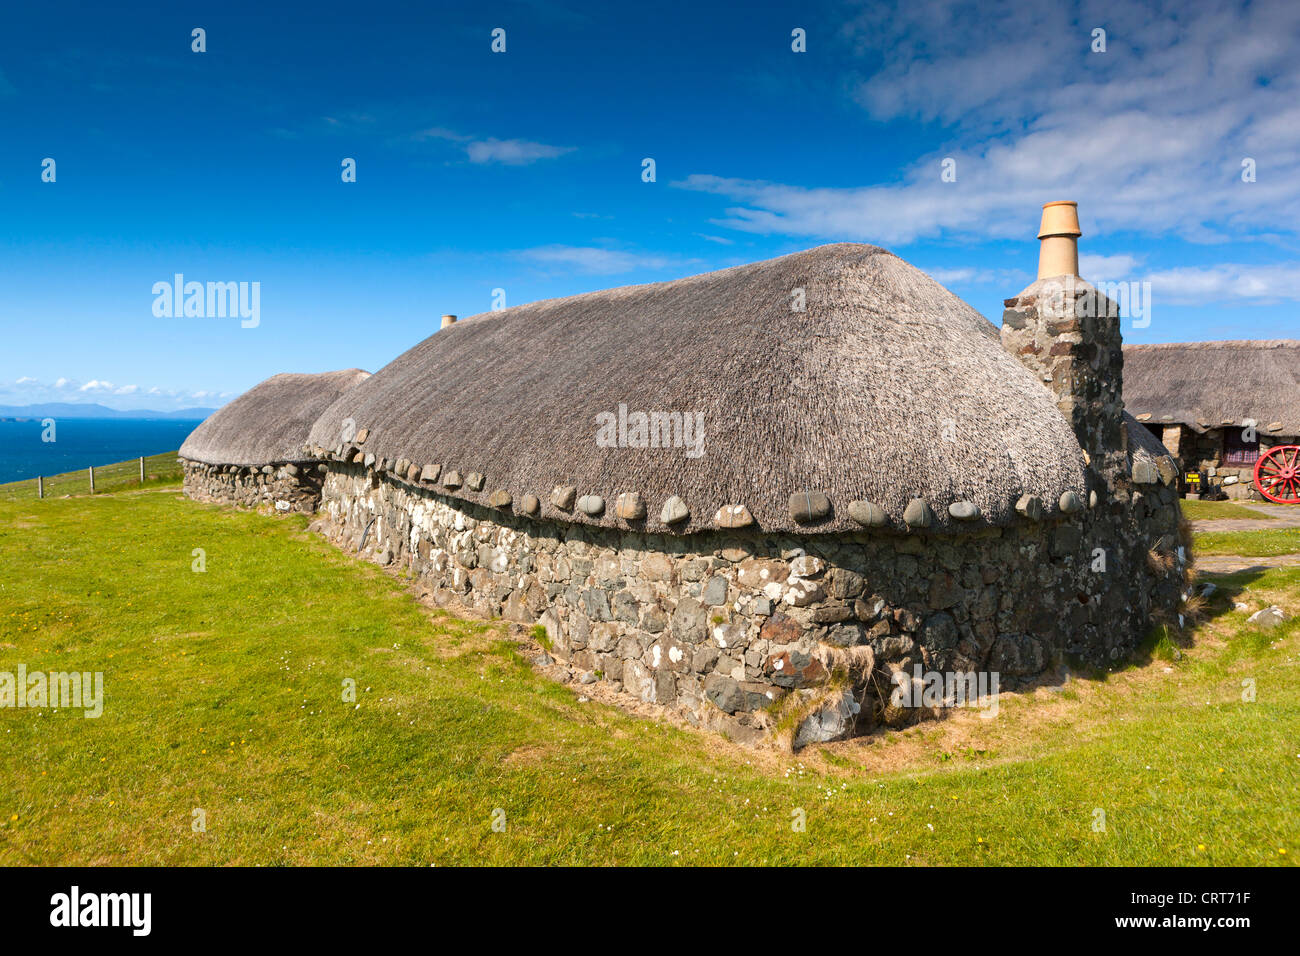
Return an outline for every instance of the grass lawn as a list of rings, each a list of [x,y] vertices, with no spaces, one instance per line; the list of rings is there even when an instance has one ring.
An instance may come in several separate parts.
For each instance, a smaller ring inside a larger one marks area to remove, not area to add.
[[[139,462],[135,459],[95,468],[96,494],[142,487],[139,478]],[[177,461],[177,451],[145,457],[146,487],[177,483],[184,475]],[[89,481],[87,469],[77,471],[46,477],[44,481],[44,494],[48,499],[71,495],[89,495]],[[34,478],[0,485],[0,501],[37,500],[37,483]]]
[[[1252,509],[1230,501],[1207,501],[1191,499],[1179,499],[1183,515],[1190,520],[1195,521],[1227,519],[1272,520],[1274,515]]]
[[[304,530],[304,519],[260,516],[191,503],[169,488],[65,500],[0,502],[0,669],[103,671],[104,714],[88,720],[78,710],[0,709],[0,864],[541,864],[1293,864],[1300,849],[1300,568],[1224,577],[1193,648],[1156,645],[1152,662],[1098,679],[1071,679],[1062,689],[1003,695],[996,719],[967,711],[911,730],[789,754],[744,749],[719,738],[625,715],[534,674],[497,624],[462,622],[419,605],[399,580],[345,556]],[[1257,607],[1280,602],[1294,617],[1267,638],[1247,628],[1232,600]],[[357,704],[341,700],[345,678],[356,682]],[[205,551],[206,572],[192,571],[195,548]],[[192,829],[196,808],[205,813],[206,831]],[[1246,680],[1256,688],[1255,702],[1242,701]],[[499,809],[505,831],[492,830]]]
[[[1300,528],[1285,528],[1276,530],[1257,530],[1226,532],[1204,532],[1195,534],[1195,549],[1197,554],[1214,555],[1240,555],[1250,557],[1262,557],[1300,553]]]

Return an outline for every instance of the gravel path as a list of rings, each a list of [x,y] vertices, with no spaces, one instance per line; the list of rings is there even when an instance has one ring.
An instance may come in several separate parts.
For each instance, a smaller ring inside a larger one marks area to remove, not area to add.
[[[1232,503],[1268,516],[1257,520],[1237,518],[1201,520],[1193,522],[1194,531],[1202,532],[1260,530],[1281,529],[1300,526],[1300,506],[1269,504],[1253,502],[1234,501]]]
[[[1196,570],[1201,573],[1222,574],[1231,573],[1243,570],[1262,570],[1270,568],[1293,566],[1300,566],[1300,553],[1261,557],[1249,557],[1230,555],[1215,555],[1197,556],[1195,563]]]

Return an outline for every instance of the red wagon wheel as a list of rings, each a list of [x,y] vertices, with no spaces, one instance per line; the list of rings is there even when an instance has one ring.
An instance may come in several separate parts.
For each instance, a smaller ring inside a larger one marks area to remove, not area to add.
[[[1300,446],[1294,445],[1275,446],[1258,459],[1254,471],[1255,486],[1267,500],[1282,504],[1300,504]]]

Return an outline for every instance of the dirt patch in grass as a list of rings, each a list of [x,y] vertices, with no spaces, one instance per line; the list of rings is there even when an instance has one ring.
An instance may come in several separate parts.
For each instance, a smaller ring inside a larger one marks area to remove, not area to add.
[[[503,756],[501,763],[506,766],[520,766],[539,765],[545,763],[556,754],[555,748],[551,746],[533,744],[520,747],[510,751]]]

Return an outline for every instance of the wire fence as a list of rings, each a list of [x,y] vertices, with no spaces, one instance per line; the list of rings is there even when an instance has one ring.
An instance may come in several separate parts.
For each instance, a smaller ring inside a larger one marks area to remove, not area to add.
[[[104,493],[148,486],[170,484],[181,480],[183,472],[177,460],[177,451],[172,451],[121,462],[50,476],[44,476],[0,485],[0,500],[34,500]]]

